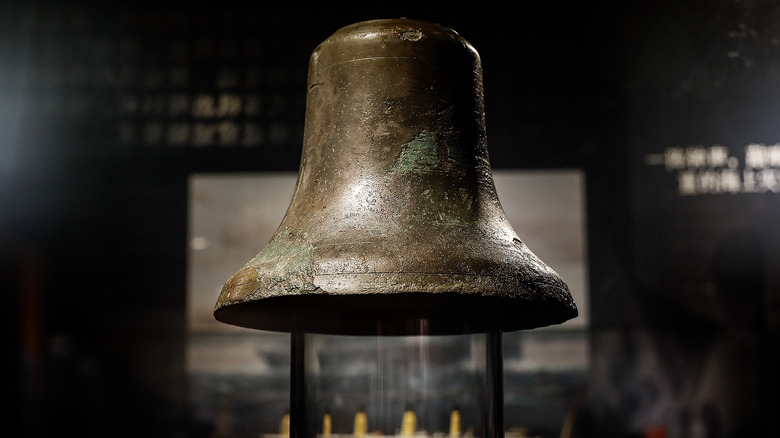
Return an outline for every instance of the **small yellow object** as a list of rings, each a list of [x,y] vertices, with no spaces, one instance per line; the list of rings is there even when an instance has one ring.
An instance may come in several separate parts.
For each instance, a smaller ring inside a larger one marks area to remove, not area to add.
[[[331,434],[331,417],[329,413],[325,413],[323,417],[323,430],[322,434],[323,438],[330,438]]]
[[[290,416],[289,414],[285,414],[282,418],[279,431],[280,435],[284,436],[289,437],[290,433]]]
[[[414,436],[416,429],[416,416],[414,412],[409,409],[404,413],[402,421],[401,435],[407,437]]]
[[[367,425],[367,417],[366,413],[362,410],[361,410],[356,413],[354,421],[354,438],[363,438],[367,433],[368,428]]]
[[[459,437],[461,434],[461,419],[460,414],[458,409],[453,409],[450,419],[450,429],[449,433],[450,437]]]

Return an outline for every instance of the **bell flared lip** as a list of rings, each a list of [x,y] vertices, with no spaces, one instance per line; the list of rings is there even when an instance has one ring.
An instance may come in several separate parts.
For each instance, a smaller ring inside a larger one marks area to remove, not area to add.
[[[486,289],[484,285],[493,283],[491,278],[467,278],[450,274],[430,275],[409,274],[395,275],[393,280],[385,278],[383,282],[394,281],[401,286],[383,290],[366,284],[384,284],[377,276],[389,274],[359,274],[315,277],[315,281],[331,291],[318,287],[313,290],[264,297],[250,294],[243,299],[220,302],[214,312],[215,318],[222,322],[252,329],[283,332],[305,332],[348,335],[446,335],[484,332],[498,330],[508,332],[559,324],[577,316],[577,309],[564,282],[534,283],[535,291],[519,290],[512,293]],[[233,287],[253,288],[255,284],[244,284]],[[424,292],[421,286],[426,280],[430,283]],[[473,287],[479,282],[484,288],[478,291]],[[470,286],[452,287],[471,282]]]
[[[363,336],[450,335],[497,331],[508,332],[542,327],[561,323],[578,315],[576,308],[553,299],[545,300],[528,300],[455,293],[404,293],[392,295],[369,294],[353,295],[334,295],[316,294],[297,296],[285,296],[225,305],[215,311],[215,318],[222,322],[247,328],[278,332],[302,332],[326,334]]]

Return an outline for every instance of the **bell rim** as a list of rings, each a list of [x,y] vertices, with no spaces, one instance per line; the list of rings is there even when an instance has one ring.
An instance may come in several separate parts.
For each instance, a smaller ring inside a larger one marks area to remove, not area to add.
[[[322,334],[363,336],[456,335],[495,331],[508,332],[538,328],[562,323],[577,316],[576,306],[557,297],[535,298],[514,298],[468,293],[442,292],[438,293],[406,292],[393,294],[377,294],[373,293],[346,295],[316,294],[271,297],[263,300],[252,300],[234,303],[225,303],[214,311],[215,318],[220,322],[251,329],[287,333],[302,332]]]

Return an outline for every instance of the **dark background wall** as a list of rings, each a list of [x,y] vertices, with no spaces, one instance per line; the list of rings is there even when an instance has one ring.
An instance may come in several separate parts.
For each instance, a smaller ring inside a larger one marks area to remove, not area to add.
[[[772,417],[777,392],[779,281],[780,158],[772,147],[780,141],[777,75],[780,63],[780,8],[769,1],[685,1],[677,2],[578,2],[516,5],[433,3],[412,5],[361,5],[232,3],[140,6],[132,2],[5,2],[0,21],[0,286],[3,293],[6,395],[12,407],[7,426],[28,437],[66,430],[89,436],[189,436],[184,364],[187,178],[191,173],[296,170],[299,162],[308,57],[317,44],[341,26],[365,19],[403,17],[429,20],[454,28],[477,48],[483,59],[489,148],[493,167],[536,169],[577,168],[586,172],[593,364],[591,399],[581,414],[576,432],[581,436],[638,436],[660,423],[674,436],[778,436]],[[726,161],[718,161],[714,146],[726,147]]]

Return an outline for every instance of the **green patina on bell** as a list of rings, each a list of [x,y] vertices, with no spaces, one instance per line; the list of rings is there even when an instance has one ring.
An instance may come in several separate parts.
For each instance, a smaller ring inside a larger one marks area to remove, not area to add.
[[[226,323],[263,330],[347,334],[408,334],[415,321],[425,320],[427,334],[449,334],[496,330],[510,331],[560,323],[578,314],[566,283],[523,244],[508,222],[495,192],[486,143],[481,62],[475,49],[454,31],[435,24],[405,19],[367,21],[344,27],[325,40],[311,55],[303,149],[299,177],[291,203],[275,235],[262,251],[227,281],[216,304],[215,318]]]

